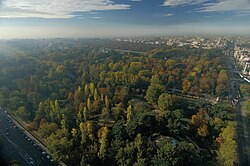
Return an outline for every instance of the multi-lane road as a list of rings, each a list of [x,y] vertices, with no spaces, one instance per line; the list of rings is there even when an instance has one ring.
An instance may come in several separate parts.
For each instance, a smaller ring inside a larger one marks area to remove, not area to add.
[[[50,156],[46,154],[43,151],[36,143],[35,141],[30,138],[14,123],[12,118],[1,108],[0,109],[0,138],[3,142],[4,146],[1,154],[2,154],[4,159],[5,159],[9,162],[15,160],[16,160],[23,166],[29,166],[33,165],[40,166],[51,166],[55,165],[54,161],[52,161]]]
[[[233,59],[233,51],[231,50],[227,50],[226,53],[226,62],[228,71],[229,81],[229,101],[234,103],[235,104],[235,108],[237,112],[236,116],[237,126],[236,132],[237,136],[238,149],[239,165],[242,166],[246,166],[250,164],[250,138],[249,136],[250,132],[250,128],[248,127],[249,121],[248,123],[248,118],[245,114],[245,112],[242,108],[241,100],[240,95],[239,83],[236,78],[234,74],[238,72],[233,64],[234,64]]]

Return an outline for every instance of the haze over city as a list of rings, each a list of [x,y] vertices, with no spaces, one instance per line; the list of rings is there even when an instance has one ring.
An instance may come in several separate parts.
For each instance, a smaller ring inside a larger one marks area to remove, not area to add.
[[[2,0],[0,10],[0,38],[32,38],[55,37],[100,37],[139,36],[167,35],[198,34],[240,34],[249,35],[250,23],[249,14],[250,16],[250,2],[247,0],[182,0],[96,0],[46,0],[42,1],[24,0]]]

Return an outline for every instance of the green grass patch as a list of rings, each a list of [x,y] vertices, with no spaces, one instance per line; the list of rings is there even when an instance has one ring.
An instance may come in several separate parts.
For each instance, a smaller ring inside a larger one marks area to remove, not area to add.
[[[246,100],[248,101],[243,102],[243,109],[246,113],[247,116],[250,117],[250,100]]]

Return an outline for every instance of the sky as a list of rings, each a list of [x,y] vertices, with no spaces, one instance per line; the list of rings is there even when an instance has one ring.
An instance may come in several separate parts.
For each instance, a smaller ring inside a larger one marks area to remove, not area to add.
[[[231,34],[250,35],[250,0],[0,0],[0,38],[36,38],[59,37],[112,37],[135,36],[174,35],[205,34]]]

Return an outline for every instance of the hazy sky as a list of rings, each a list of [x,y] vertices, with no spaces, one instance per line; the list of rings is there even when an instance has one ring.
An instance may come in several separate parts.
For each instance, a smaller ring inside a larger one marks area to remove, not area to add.
[[[29,38],[52,37],[103,37],[126,36],[155,35],[207,33],[214,34],[225,34],[229,33],[236,34],[250,34],[250,0],[0,0],[0,38]]]

